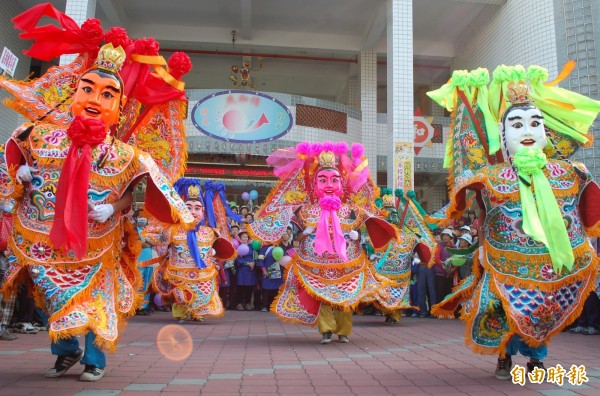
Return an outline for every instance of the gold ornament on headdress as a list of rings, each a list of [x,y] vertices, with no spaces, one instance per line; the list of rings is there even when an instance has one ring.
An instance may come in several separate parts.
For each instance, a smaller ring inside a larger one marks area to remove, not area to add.
[[[394,208],[395,206],[394,197],[390,194],[386,194],[382,196],[382,199],[384,208],[390,208],[390,207]]]
[[[334,153],[330,151],[324,151],[319,154],[318,159],[320,169],[321,168],[335,168],[336,164],[336,159]]]
[[[190,185],[187,192],[187,200],[198,200],[200,195],[200,190],[199,186],[195,185]]]
[[[509,83],[506,88],[507,92],[507,97],[511,104],[512,105],[531,104],[535,101],[529,96],[529,86],[524,83]]]
[[[100,69],[103,69],[116,74],[120,71],[126,59],[126,54],[124,49],[120,46],[114,48],[112,43],[107,43],[100,48],[97,59],[95,63],[96,67]]]

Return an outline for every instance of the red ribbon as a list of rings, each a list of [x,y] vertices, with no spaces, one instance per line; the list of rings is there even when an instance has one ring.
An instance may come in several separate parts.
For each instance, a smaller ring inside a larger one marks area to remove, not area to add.
[[[56,248],[63,248],[67,251],[71,250],[80,260],[87,252],[88,214],[88,198],[89,180],[91,168],[91,153],[92,147],[102,143],[107,135],[107,130],[103,120],[87,119],[77,115],[66,132],[71,139],[72,143],[63,166],[57,189],[55,216],[53,225],[50,234],[50,238]]]
[[[75,54],[96,51],[103,37],[103,33],[99,20],[91,18],[84,22],[80,28],[73,19],[57,10],[49,3],[44,3],[33,7],[12,19],[15,28],[24,31],[19,36],[24,39],[31,39],[35,41],[29,50],[23,52],[27,55],[41,60],[48,61],[64,54]],[[48,25],[37,27],[38,22],[44,17],[48,17],[57,20],[60,26]]]

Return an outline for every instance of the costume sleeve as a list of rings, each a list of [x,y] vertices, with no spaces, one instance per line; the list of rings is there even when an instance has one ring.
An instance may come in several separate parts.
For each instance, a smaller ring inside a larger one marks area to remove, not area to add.
[[[430,262],[432,255],[430,246],[422,242],[419,242],[415,247],[415,251],[419,256],[421,262],[428,263]]]
[[[23,189],[22,185],[18,184],[16,178],[16,172],[20,165],[27,163],[31,164],[31,158],[29,154],[29,139],[20,140],[16,137],[26,129],[26,125],[22,125],[13,132],[13,134],[2,148],[0,154],[1,158],[0,171],[0,196],[17,198]]]
[[[600,237],[600,188],[597,183],[593,180],[593,177],[583,164],[578,163],[574,163],[574,165],[579,171],[578,173],[582,179],[580,191],[579,208],[581,219],[584,227],[590,237]]]
[[[220,236],[218,232],[215,231],[215,235],[216,237],[213,243],[212,247],[215,251],[215,258],[224,261],[234,259],[237,253],[234,248],[230,240],[227,239]]]
[[[278,211],[274,213],[263,215],[261,211],[253,223],[250,224],[247,228],[252,238],[259,239],[269,244],[278,244],[289,226],[294,215],[293,207],[289,206],[287,207],[283,207]]]
[[[136,150],[138,157],[140,169],[134,181],[134,183],[144,176],[148,176],[145,198],[145,210],[161,222],[171,224],[179,223],[183,224],[186,228],[191,229],[195,223],[194,219],[184,203],[176,192],[175,192],[165,176],[160,170],[152,158],[147,154]]]
[[[165,246],[171,243],[172,226],[167,224],[161,223],[157,220],[151,217],[148,219],[148,223],[141,233],[142,236],[149,244],[157,246]]]
[[[377,250],[385,248],[392,239],[397,239],[398,237],[396,230],[393,226],[386,221],[377,217],[371,216],[367,216],[364,222],[366,228],[369,235],[374,249]]]

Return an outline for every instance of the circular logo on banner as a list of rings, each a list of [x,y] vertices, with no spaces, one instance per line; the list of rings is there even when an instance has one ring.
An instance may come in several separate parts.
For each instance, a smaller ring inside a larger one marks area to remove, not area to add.
[[[415,147],[423,147],[430,141],[434,134],[434,129],[430,123],[426,121],[423,117],[415,116],[414,119],[414,143]]]
[[[275,98],[259,92],[236,90],[229,90],[215,93],[208,96],[197,102],[192,111],[191,118],[195,127],[206,135],[224,141],[240,143],[255,143],[275,140],[288,132],[293,125],[293,118],[289,109],[281,102]]]

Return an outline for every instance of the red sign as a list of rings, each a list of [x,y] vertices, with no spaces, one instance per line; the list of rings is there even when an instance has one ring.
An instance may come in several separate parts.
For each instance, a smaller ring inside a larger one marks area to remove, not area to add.
[[[212,165],[187,165],[186,174],[192,174],[205,177],[216,177],[237,179],[244,178],[256,178],[276,180],[276,179],[271,168],[265,167],[243,167],[232,165],[222,165],[218,166]]]

